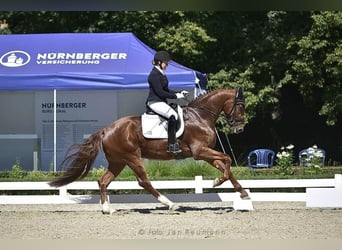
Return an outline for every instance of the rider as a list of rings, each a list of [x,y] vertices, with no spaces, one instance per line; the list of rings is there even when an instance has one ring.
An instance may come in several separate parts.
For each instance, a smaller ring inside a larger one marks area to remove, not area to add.
[[[169,83],[164,71],[167,69],[168,64],[171,59],[169,54],[165,51],[158,51],[154,56],[152,63],[154,66],[151,71],[148,77],[149,89],[149,93],[146,101],[147,107],[168,120],[168,145],[167,150],[168,152],[177,153],[181,152],[179,144],[176,138],[176,127],[178,116],[177,112],[167,103],[167,99],[177,99],[184,98],[189,93],[186,91],[177,92],[168,88],[168,83]]]

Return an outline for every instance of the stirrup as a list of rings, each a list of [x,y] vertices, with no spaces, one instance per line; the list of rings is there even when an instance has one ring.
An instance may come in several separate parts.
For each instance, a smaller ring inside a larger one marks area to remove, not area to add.
[[[178,153],[182,152],[181,150],[178,142],[177,142],[173,144],[168,144],[167,148],[167,152]]]

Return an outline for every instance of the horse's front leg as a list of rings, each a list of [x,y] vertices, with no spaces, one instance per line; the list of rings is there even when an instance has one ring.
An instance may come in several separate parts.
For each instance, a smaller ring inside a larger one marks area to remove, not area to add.
[[[229,179],[234,187],[234,189],[239,192],[240,192],[240,198],[245,199],[250,199],[250,198],[248,194],[245,189],[241,186],[237,180],[236,180],[231,171],[230,170]]]
[[[223,183],[229,179],[230,171],[230,163],[225,163],[224,161],[220,160],[215,160],[213,161],[208,161],[208,163],[209,163],[219,170],[221,171],[222,175],[220,178],[216,178],[214,181],[213,187],[219,186]]]
[[[249,198],[248,194],[240,184],[235,178],[232,173],[230,169],[231,163],[232,162],[231,158],[227,155],[221,152],[216,151],[208,147],[202,147],[200,151],[196,154],[194,154],[196,161],[197,159],[202,160],[204,160],[216,168],[221,171],[222,175],[221,177],[214,180],[214,187],[218,186],[225,182],[228,178],[231,182],[234,188],[237,192],[240,192],[240,198],[245,199]]]
[[[222,173],[222,175],[220,178],[216,178],[214,181],[214,187],[221,185],[224,182],[229,179],[231,182],[234,188],[237,192],[240,192],[240,197],[243,199],[249,199],[249,195],[236,179],[230,169],[231,164],[231,160],[229,157],[229,160],[227,160],[224,162],[220,160],[214,160],[212,163],[212,165],[219,169]]]

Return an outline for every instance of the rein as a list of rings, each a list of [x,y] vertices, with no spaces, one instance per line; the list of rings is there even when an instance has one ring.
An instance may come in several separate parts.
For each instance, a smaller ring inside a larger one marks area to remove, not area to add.
[[[228,113],[229,114],[224,114],[223,116],[229,124],[231,126],[232,126],[236,123],[240,123],[244,122],[244,119],[242,118],[235,118],[234,115],[236,108],[237,105],[245,105],[245,103],[244,98],[239,96],[237,91],[235,96],[234,103],[231,109]],[[217,119],[215,118],[219,117],[221,112],[218,114],[204,107],[198,106],[196,104],[196,108],[200,109],[208,113],[214,118]],[[226,104],[226,103],[227,102],[223,103]]]
[[[200,109],[208,113],[214,118],[216,119],[216,117],[217,117],[221,114],[218,114],[206,108],[198,106],[195,107],[199,109]]]
[[[235,106],[235,103],[233,107],[229,113],[229,115],[223,114],[225,115],[218,114],[206,108],[198,106],[195,107],[199,109],[200,109],[206,112],[212,116],[212,117],[216,119],[218,117],[223,116],[227,121],[228,122],[230,123],[228,124],[232,124],[231,121],[235,119],[232,119],[228,116],[232,113]]]

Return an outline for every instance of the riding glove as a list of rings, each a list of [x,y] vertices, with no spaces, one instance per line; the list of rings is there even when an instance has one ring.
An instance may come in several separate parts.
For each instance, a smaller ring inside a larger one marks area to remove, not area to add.
[[[185,98],[189,93],[188,91],[184,90],[179,93],[182,93]]]
[[[180,92],[181,93],[176,93],[177,99],[185,98],[184,94]]]

